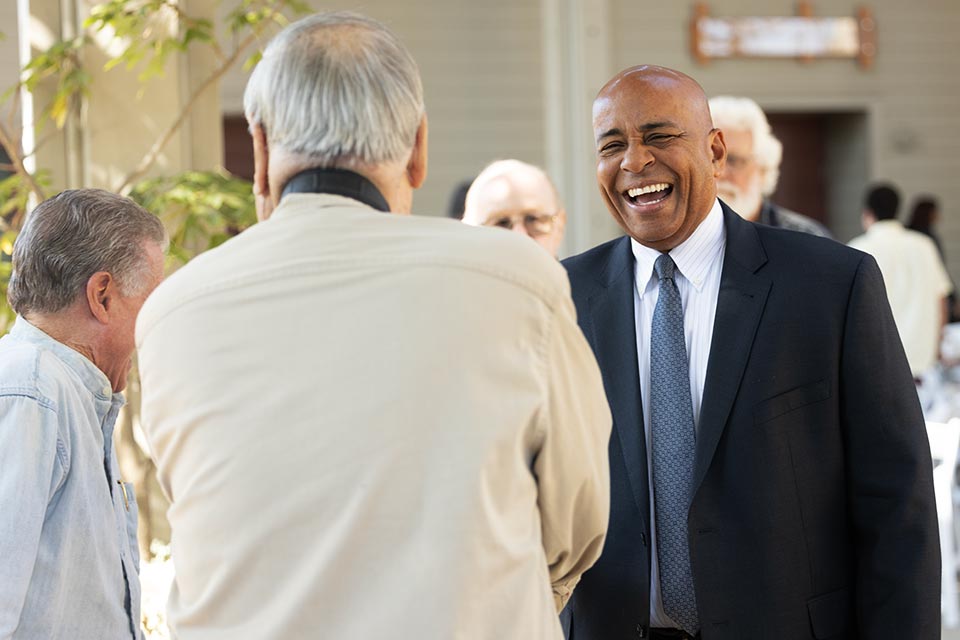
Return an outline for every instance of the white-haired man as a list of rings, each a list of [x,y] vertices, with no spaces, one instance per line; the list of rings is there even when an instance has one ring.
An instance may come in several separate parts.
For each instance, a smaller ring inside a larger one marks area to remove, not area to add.
[[[381,24],[355,14],[325,12],[288,26],[270,43],[246,88],[245,107],[253,135],[259,224],[183,268],[151,296],[137,325],[146,433],[157,461],[160,483],[172,500],[170,517],[177,574],[168,611],[179,638],[494,638],[560,639],[557,612],[580,577],[600,553],[609,514],[607,447],[611,422],[597,365],[578,326],[561,265],[527,240],[495,229],[471,229],[451,220],[406,216],[427,169],[427,127],[418,68],[405,47]]]
[[[832,236],[823,225],[808,217],[775,204],[768,199],[776,189],[782,157],[782,144],[773,134],[767,118],[757,103],[747,97],[715,96],[708,101],[714,125],[722,130],[727,148],[726,168],[718,179],[718,196],[741,216],[751,221],[826,237]]]
[[[566,213],[555,187],[544,171],[538,167],[515,159],[496,161],[487,166],[475,179],[467,192],[463,221],[474,226],[491,226],[504,228],[529,237],[545,248],[552,256],[557,257],[562,243],[566,219]]]
[[[145,298],[162,279],[165,232],[158,219],[128,199],[99,190],[68,190],[36,207],[14,244],[13,270],[7,299],[18,315],[11,333],[0,340],[0,639],[112,640],[140,638],[140,589],[138,581],[137,508],[130,484],[122,481],[111,440],[134,350],[134,321]]]

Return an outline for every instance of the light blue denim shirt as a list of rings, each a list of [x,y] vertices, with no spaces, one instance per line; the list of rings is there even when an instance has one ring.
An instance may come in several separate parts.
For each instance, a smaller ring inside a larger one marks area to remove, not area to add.
[[[121,481],[112,438],[117,415],[124,402],[122,394],[113,393],[107,377],[87,358],[18,317],[10,334],[0,339],[0,639],[32,639],[107,640],[141,638],[140,615],[139,556],[136,537],[137,511],[132,486]]]

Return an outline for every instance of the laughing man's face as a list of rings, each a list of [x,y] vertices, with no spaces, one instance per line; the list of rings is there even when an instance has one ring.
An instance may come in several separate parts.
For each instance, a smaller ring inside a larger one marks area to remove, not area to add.
[[[681,74],[657,67],[639,67],[622,72],[603,88],[594,103],[593,122],[597,154],[597,174],[598,186],[610,212],[625,231],[640,243],[667,252],[687,239],[711,210],[717,193],[716,180],[723,170],[725,150],[722,134],[713,128],[705,97],[698,84]]]

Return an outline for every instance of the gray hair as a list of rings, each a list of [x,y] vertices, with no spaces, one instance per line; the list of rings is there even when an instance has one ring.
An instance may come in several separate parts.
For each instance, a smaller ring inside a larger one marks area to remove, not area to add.
[[[305,157],[319,166],[330,167],[359,162],[373,165],[400,160],[411,151],[424,112],[422,84],[417,66],[409,52],[395,35],[379,22],[351,12],[331,12],[313,15],[289,25],[271,41],[249,79],[244,96],[245,114],[249,123],[263,126],[270,148]]]
[[[95,272],[106,271],[116,278],[124,295],[137,295],[148,285],[149,264],[142,243],[152,241],[166,249],[167,234],[159,219],[128,198],[98,189],[66,190],[39,205],[28,217],[14,244],[13,269],[7,292],[9,304],[20,315],[31,313],[56,313],[71,305],[84,293],[87,281]]]
[[[762,192],[764,196],[773,195],[779,178],[779,168],[782,158],[782,144],[773,134],[767,118],[758,104],[748,97],[717,96],[708,100],[714,126],[722,130],[743,130],[751,132],[753,141],[753,154],[756,161],[764,170]]]

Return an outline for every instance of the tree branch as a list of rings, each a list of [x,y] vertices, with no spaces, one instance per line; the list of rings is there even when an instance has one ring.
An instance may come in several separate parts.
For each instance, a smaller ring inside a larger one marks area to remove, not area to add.
[[[45,200],[46,196],[43,190],[34,177],[24,166],[21,155],[19,151],[19,145],[14,144],[13,138],[4,125],[0,122],[0,143],[6,151],[15,170],[27,184],[31,192],[35,194],[39,201]]]
[[[178,22],[184,23],[197,22],[185,13],[179,5],[171,0],[164,0],[162,4],[174,12],[177,16]],[[222,63],[226,60],[222,49],[215,37],[207,43],[210,46],[218,60]]]
[[[240,57],[243,52],[259,38],[259,31],[254,31],[247,36],[224,62],[210,74],[194,92],[187,103],[181,110],[177,118],[154,144],[134,170],[125,177],[116,191],[123,195],[128,195],[135,183],[145,175],[157,160],[163,148],[173,137],[182,126],[202,94],[219,80]]]

